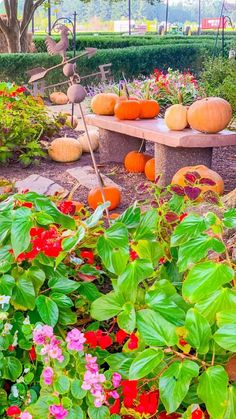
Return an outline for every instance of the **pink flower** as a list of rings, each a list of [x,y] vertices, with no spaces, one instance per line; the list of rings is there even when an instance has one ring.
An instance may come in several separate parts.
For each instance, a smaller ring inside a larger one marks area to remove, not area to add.
[[[109,392],[109,396],[115,399],[118,399],[120,397],[117,391],[115,390],[113,390]]]
[[[33,340],[35,344],[42,345],[41,349],[40,354],[44,356],[47,355],[45,359],[46,362],[48,362],[50,358],[55,359],[56,359],[60,362],[64,361],[64,357],[62,354],[62,350],[59,345],[60,345],[61,341],[58,339],[56,337],[53,333],[53,328],[50,326],[45,325],[47,326],[44,326],[36,327],[33,332]]]
[[[28,412],[26,411],[22,412],[20,415],[20,419],[33,419],[32,415]]]
[[[77,329],[73,329],[69,332],[68,333],[66,339],[67,344],[68,342],[67,348],[70,350],[75,350],[79,352],[84,350],[83,344],[86,342],[86,338],[85,338],[83,333],[82,333]]]
[[[122,378],[122,376],[118,373],[114,372],[116,373],[113,373],[112,379],[112,383],[114,388],[118,388],[121,382]]]
[[[53,377],[54,373],[52,368],[51,367],[47,367],[43,370],[42,374],[44,381],[45,384],[47,385],[51,385],[53,381]]]
[[[83,382],[81,387],[85,390],[88,390],[94,397],[94,405],[97,407],[101,407],[105,400],[106,399],[104,390],[102,384],[102,383],[106,381],[106,379],[104,375],[99,373],[99,368],[97,363],[97,359],[96,357],[92,357],[89,353],[85,355],[86,363],[86,373],[85,371]]]
[[[64,409],[62,405],[50,405],[49,410],[50,414],[54,416],[55,418],[56,419],[63,419],[68,415],[68,411],[65,409]]]
[[[36,327],[33,332],[33,340],[35,344],[40,345],[44,344],[48,338],[49,340],[53,335],[53,329],[52,327],[47,325],[43,326],[39,325],[41,326]]]

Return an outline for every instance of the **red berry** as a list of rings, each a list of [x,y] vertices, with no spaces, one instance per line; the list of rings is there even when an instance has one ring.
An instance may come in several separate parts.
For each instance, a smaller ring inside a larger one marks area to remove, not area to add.
[[[14,405],[15,406],[10,406],[6,411],[6,415],[10,417],[12,416],[19,415],[21,412],[20,408],[18,406]]]
[[[198,408],[192,412],[191,419],[203,419],[203,413],[201,409],[199,408]]]

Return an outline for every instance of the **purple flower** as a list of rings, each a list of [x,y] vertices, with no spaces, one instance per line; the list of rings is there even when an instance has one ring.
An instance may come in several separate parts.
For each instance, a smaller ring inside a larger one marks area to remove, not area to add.
[[[53,328],[50,326],[46,325],[44,326],[40,325],[35,328],[33,332],[33,340],[35,344],[40,345],[44,344],[48,338],[49,340],[53,335]]]
[[[67,346],[69,350],[74,350],[79,351],[77,352],[83,351],[84,347],[83,345],[86,341],[86,337],[85,339],[83,332],[82,334],[78,329],[73,329],[69,332],[68,333],[66,338],[66,342],[69,344]]]
[[[51,367],[47,367],[43,370],[42,374],[44,382],[47,385],[51,385],[53,381],[53,377],[54,373],[53,369]]]
[[[65,409],[64,409],[62,405],[50,405],[49,410],[50,414],[54,416],[55,418],[56,419],[63,419],[68,415],[68,411]]]
[[[113,387],[115,388],[119,387],[120,383],[121,383],[122,377],[119,373],[115,372],[114,374],[113,372],[112,381]]]

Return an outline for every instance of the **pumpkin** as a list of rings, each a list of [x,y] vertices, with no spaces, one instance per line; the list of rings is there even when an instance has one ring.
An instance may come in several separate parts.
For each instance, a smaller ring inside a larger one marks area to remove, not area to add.
[[[201,132],[208,133],[216,133],[226,128],[230,121],[232,117],[232,109],[230,104],[225,100],[221,98],[215,97],[211,97],[203,99],[197,101],[190,106],[187,113],[187,117],[189,125],[194,129]]]
[[[62,92],[54,92],[50,94],[50,101],[54,104],[59,105],[63,105],[68,103],[68,98],[66,94]]]
[[[60,137],[62,138],[57,138],[53,140],[48,149],[48,153],[52,160],[59,162],[72,162],[77,160],[81,157],[82,153],[82,147],[79,141],[73,138],[67,137]]]
[[[160,107],[157,101],[153,100],[143,99],[144,100],[139,100],[140,106],[141,104],[141,109],[139,117],[141,119],[151,119],[157,117],[160,111]]]
[[[72,117],[71,115],[67,115],[66,120],[66,125],[70,127],[71,128],[75,129],[77,127],[78,123],[78,119],[74,116],[73,117],[73,125],[72,122]]]
[[[114,108],[118,99],[118,95],[117,95],[113,93],[99,93],[92,98],[91,103],[91,108],[93,112],[94,113],[100,115],[114,115]]]
[[[137,173],[143,173],[145,169],[145,164],[146,166],[147,161],[151,159],[151,156],[147,155],[144,154],[138,151],[130,151],[125,157],[124,164],[125,168],[128,172]]]
[[[144,171],[147,179],[151,181],[155,181],[155,158],[152,158],[148,160],[145,165],[145,169]]]
[[[166,110],[164,119],[167,126],[170,130],[178,130],[176,131],[182,130],[187,127],[188,123],[187,118],[187,108],[184,106],[180,104],[176,104],[171,106]]]
[[[195,172],[199,174],[200,175],[200,179],[197,185],[196,186],[198,187],[204,192],[211,190],[215,192],[220,195],[222,195],[224,191],[224,183],[222,177],[216,172],[210,169],[204,165],[199,165],[197,166],[192,166],[184,167],[177,171],[177,172],[174,176],[171,182],[171,184],[175,184],[183,187],[187,185],[185,178],[186,173],[190,172],[191,173]],[[204,184],[201,183],[201,179],[208,179],[212,180],[215,184],[214,185]]]
[[[94,151],[98,148],[99,144],[99,132],[97,128],[89,128],[88,130],[90,138],[92,149]],[[90,152],[90,150],[87,135],[86,133],[85,133],[78,137],[78,139],[82,147],[82,151],[85,152]]]
[[[140,114],[141,108],[139,101],[135,100],[130,100],[126,99],[128,100],[123,100],[118,102],[115,106],[114,111],[116,118],[120,119],[121,120],[134,120],[138,118]]]
[[[113,213],[109,215],[109,218],[113,220],[114,220],[120,217],[122,215],[119,213]]]
[[[110,202],[109,210],[113,210],[113,209],[117,208],[121,201],[121,193],[119,189],[117,187],[113,186],[104,186],[103,188],[105,199]],[[88,201],[89,207],[93,209],[94,210],[103,202],[101,188],[98,187],[91,190],[90,191],[88,195]]]

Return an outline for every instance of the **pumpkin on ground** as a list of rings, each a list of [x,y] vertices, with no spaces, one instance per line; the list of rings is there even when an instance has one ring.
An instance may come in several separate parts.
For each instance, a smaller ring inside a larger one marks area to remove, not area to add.
[[[112,210],[118,207],[121,201],[121,193],[119,189],[117,187],[113,186],[104,186],[103,188],[104,194],[106,201],[110,202],[109,210]],[[90,191],[88,195],[88,201],[89,207],[95,210],[99,205],[103,203],[101,188],[99,187],[98,187],[91,190]]]
[[[141,99],[143,100],[139,100],[141,107],[139,118],[142,119],[152,119],[158,116],[158,115],[160,111],[160,106],[157,101],[148,99]]]
[[[88,130],[91,142],[92,150],[95,151],[99,146],[99,130],[96,128],[89,128]],[[79,136],[78,139],[82,147],[82,151],[85,152],[90,152],[89,144],[88,139],[86,132],[85,133]]]
[[[138,100],[132,100],[126,99],[128,100],[123,100],[118,102],[115,106],[114,111],[116,117],[120,120],[135,120],[140,117],[141,106]]]
[[[224,191],[224,182],[221,176],[216,172],[210,169],[204,165],[199,165],[197,166],[190,166],[184,167],[177,171],[177,172],[172,179],[171,184],[178,185],[184,187],[188,185],[186,181],[186,174],[190,174],[190,178],[191,180],[191,175],[194,176],[193,181],[195,177],[197,182],[194,182],[197,187],[201,189],[202,193],[210,190],[215,192],[220,195],[222,195]]]
[[[62,138],[57,138],[53,140],[48,149],[48,153],[52,160],[59,162],[72,162],[77,160],[81,157],[82,153],[82,147],[79,141],[73,138],[67,137],[60,137]]]
[[[50,101],[54,104],[59,105],[63,105],[68,103],[68,98],[66,94],[62,92],[54,92],[50,94]]]
[[[98,115],[114,115],[114,108],[119,98],[117,94],[111,93],[99,93],[92,98],[91,103],[91,108],[93,112],[94,113]]]
[[[208,133],[216,133],[226,128],[230,121],[232,117],[232,109],[230,104],[225,100],[221,98],[215,97],[207,97],[209,98],[202,99],[195,102],[190,106],[187,113],[187,117],[189,125],[194,129],[201,132]]]
[[[151,159],[151,156],[145,154],[138,151],[130,151],[125,157],[124,164],[125,168],[128,172],[137,173],[143,173],[145,169],[145,164],[146,166],[147,161]]]
[[[155,158],[151,158],[151,159],[147,161],[145,165],[145,169],[144,171],[147,179],[151,181],[155,181]]]
[[[167,126],[170,130],[175,130],[177,131],[182,130],[186,128],[188,124],[187,117],[187,108],[184,106],[180,104],[176,104],[171,106],[166,110],[164,119]]]

